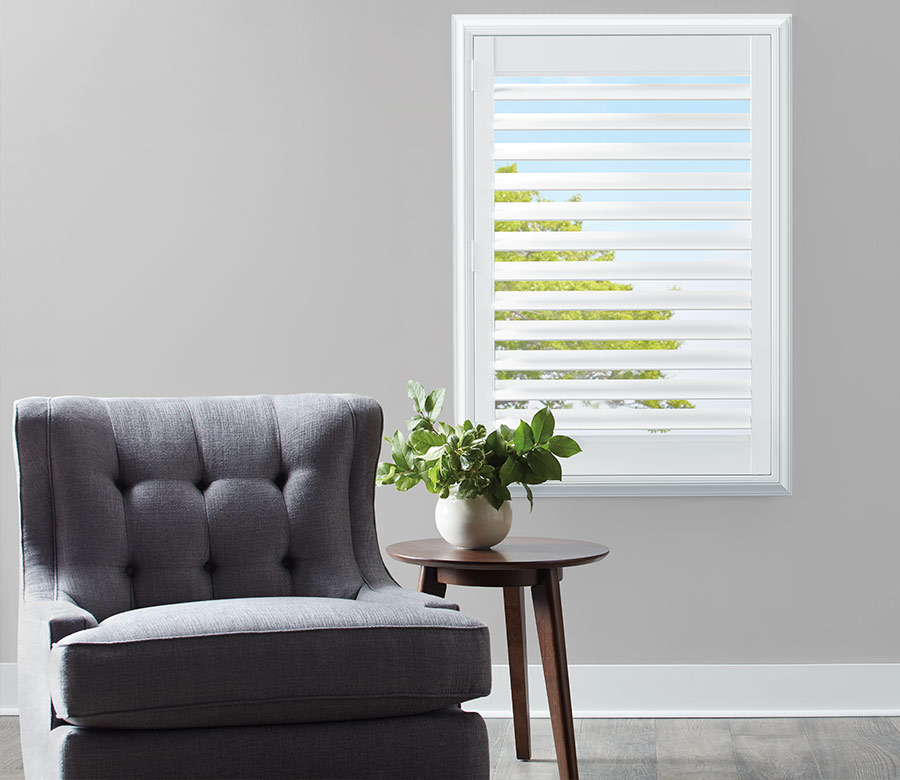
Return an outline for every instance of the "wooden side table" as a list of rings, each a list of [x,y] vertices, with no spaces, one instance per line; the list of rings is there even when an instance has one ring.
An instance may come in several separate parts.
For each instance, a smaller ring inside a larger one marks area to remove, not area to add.
[[[401,542],[387,547],[387,553],[397,560],[421,566],[418,591],[442,597],[448,585],[503,587],[517,759],[528,760],[531,756],[524,609],[524,587],[531,587],[559,770],[561,780],[578,780],[578,770],[559,583],[564,568],[593,562],[603,558],[610,552],[606,546],[588,542],[545,538],[510,537],[492,549],[466,550],[453,547],[440,538]]]

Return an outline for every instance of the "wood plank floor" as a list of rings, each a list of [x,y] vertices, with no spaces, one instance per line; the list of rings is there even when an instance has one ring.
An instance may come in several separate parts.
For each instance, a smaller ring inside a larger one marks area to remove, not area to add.
[[[18,717],[0,717],[0,780],[17,780],[24,777],[22,765],[18,723]]]
[[[753,719],[588,719],[575,721],[580,773],[584,780],[900,780],[900,718],[761,718]],[[490,740],[492,780],[554,780],[558,778],[549,719],[533,720],[533,760],[526,762],[516,761],[511,720],[491,719],[486,721]],[[0,780],[19,780],[23,779],[17,718],[0,717]]]

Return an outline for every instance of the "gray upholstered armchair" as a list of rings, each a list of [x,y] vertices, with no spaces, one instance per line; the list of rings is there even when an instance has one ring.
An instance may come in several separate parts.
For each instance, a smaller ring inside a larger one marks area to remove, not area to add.
[[[16,432],[20,485],[24,596],[20,614],[19,693],[25,770],[29,778],[255,778],[487,778],[487,736],[480,716],[462,711],[457,704],[489,693],[488,629],[441,599],[402,590],[384,569],[374,529],[373,482],[382,426],[381,411],[375,401],[357,396],[298,395],[230,398],[159,399],[29,398],[16,404]]]

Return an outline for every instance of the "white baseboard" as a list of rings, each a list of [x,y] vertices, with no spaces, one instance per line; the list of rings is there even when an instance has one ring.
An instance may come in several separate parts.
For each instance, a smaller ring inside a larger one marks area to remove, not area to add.
[[[0,663],[0,716],[14,715],[18,715],[17,678],[17,664],[13,663]]]
[[[771,717],[900,716],[900,663],[881,664],[677,665],[569,665],[574,717],[578,718],[655,717]],[[507,665],[494,665],[492,693],[487,697],[467,703],[465,709],[479,712],[485,717],[511,717],[509,676]],[[529,665],[530,710],[533,717],[549,717],[541,666]]]
[[[900,716],[900,663],[884,664],[696,665],[570,665],[570,680],[575,717],[755,717]],[[486,717],[511,717],[508,666],[494,665],[492,692],[489,696],[466,704],[465,709],[479,712]],[[0,663],[0,715],[17,715],[16,663]],[[531,664],[529,671],[531,713],[533,717],[549,717],[541,666]]]

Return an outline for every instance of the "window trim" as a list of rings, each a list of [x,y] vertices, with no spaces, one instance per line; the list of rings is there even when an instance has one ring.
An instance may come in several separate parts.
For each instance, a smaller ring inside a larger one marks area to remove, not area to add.
[[[655,35],[765,35],[771,38],[770,54],[772,100],[771,175],[772,332],[771,349],[771,474],[765,475],[646,476],[597,478],[567,478],[561,483],[546,483],[533,488],[536,495],[571,496],[622,495],[790,495],[792,490],[791,457],[791,257],[792,235],[791,194],[791,14],[708,14],[584,15],[555,14],[551,15],[453,15],[452,20],[452,167],[453,199],[454,326],[453,330],[455,415],[459,420],[473,415],[476,388],[474,379],[475,329],[474,204],[475,172],[473,123],[475,70],[472,66],[475,36],[630,34]]]

